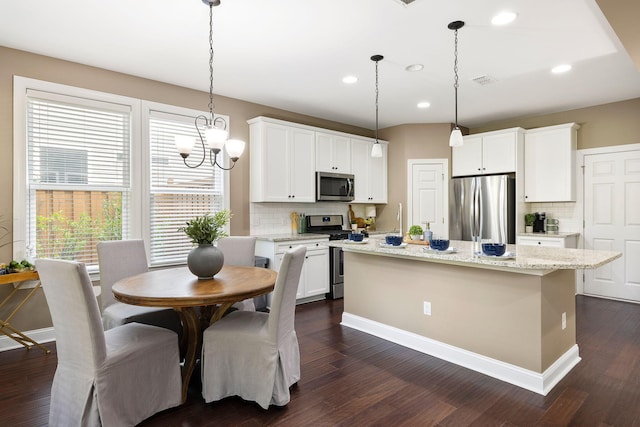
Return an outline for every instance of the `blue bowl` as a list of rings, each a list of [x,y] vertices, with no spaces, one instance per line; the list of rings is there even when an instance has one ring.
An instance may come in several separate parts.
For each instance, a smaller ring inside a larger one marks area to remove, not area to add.
[[[431,249],[443,251],[448,249],[449,247],[450,241],[447,239],[432,239],[430,243]]]
[[[364,240],[364,235],[360,233],[352,233],[349,235],[349,239],[356,242],[360,242]]]
[[[389,236],[385,236],[385,241],[386,243],[391,245],[398,246],[402,244],[402,236],[396,235],[387,235]]]
[[[506,245],[502,243],[483,243],[482,246],[482,250],[484,255],[491,256],[503,256],[506,250]]]

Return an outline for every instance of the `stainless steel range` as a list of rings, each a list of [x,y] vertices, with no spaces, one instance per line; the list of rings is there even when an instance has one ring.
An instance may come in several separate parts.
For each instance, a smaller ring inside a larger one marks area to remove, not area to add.
[[[343,228],[343,215],[310,215],[306,217],[307,223],[307,233],[322,234],[327,234],[330,240],[341,240],[348,239],[351,231]],[[342,298],[344,294],[344,281],[343,252],[341,248],[330,246],[329,250],[330,286],[330,291],[326,297],[332,299]]]

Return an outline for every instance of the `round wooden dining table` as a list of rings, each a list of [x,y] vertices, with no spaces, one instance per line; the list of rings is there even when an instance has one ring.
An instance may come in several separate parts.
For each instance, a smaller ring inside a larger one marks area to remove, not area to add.
[[[185,362],[182,371],[182,402],[186,400],[188,385],[195,366],[197,355],[202,345],[202,335],[204,328],[220,319],[234,303],[273,291],[277,275],[275,271],[259,267],[236,266],[226,265],[211,279],[199,279],[185,267],[154,270],[119,280],[113,285],[112,289],[115,299],[124,303],[142,306],[161,307],[171,307],[179,313],[183,328],[183,340],[186,340]],[[220,305],[213,311],[212,307]]]

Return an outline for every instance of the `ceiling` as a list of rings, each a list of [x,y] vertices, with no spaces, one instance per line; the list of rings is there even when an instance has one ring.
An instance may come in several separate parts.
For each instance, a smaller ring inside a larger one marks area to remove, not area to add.
[[[467,23],[459,32],[459,123],[468,128],[507,118],[543,114],[640,97],[640,72],[593,0],[415,0],[407,5],[402,0],[272,0],[224,0],[214,10],[214,93],[329,120],[371,129],[375,128],[375,65],[369,58],[376,53],[385,56],[379,65],[379,128],[410,123],[445,123],[454,121],[453,57],[454,35],[446,24],[457,19]],[[208,50],[208,7],[199,0],[104,0],[6,1],[0,2],[0,45],[205,91],[209,89]],[[513,23],[500,27],[490,25],[491,16],[506,9],[519,14]],[[554,75],[549,70],[560,63],[570,63],[574,67],[566,74]],[[407,72],[404,68],[418,62],[425,66],[421,72]],[[347,75],[358,76],[358,82],[348,86],[340,80]],[[491,82],[483,85],[472,80],[487,75]],[[427,101],[432,105],[426,109],[416,108],[418,101]]]

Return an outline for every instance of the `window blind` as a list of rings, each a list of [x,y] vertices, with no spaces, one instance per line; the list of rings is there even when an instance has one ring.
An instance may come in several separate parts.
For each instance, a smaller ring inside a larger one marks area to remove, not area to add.
[[[204,164],[198,168],[190,168],[185,165],[175,146],[174,139],[177,135],[189,136],[196,140],[193,151],[187,160],[190,165],[198,164],[203,157],[203,149],[194,126],[194,117],[162,111],[150,110],[149,115],[150,173],[150,265],[157,265],[177,263],[184,263],[189,252],[193,247],[189,238],[182,232],[177,231],[190,219],[224,209],[224,174],[221,169],[209,165],[208,153]]]
[[[96,243],[100,241],[126,238],[129,233],[126,212],[128,208],[130,193],[131,110],[129,106],[38,91],[28,90],[27,95],[26,111],[27,157],[27,193],[28,212],[27,251],[34,256],[66,259],[84,262],[89,266],[97,265]]]

